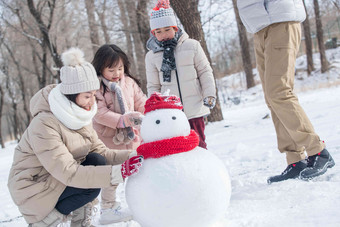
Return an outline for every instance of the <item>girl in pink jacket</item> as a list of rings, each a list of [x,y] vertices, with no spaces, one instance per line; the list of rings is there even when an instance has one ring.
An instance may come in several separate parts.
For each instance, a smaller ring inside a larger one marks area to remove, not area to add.
[[[101,83],[100,89],[97,91],[96,96],[98,104],[98,111],[93,120],[93,126],[99,137],[107,147],[120,150],[131,149],[135,150],[140,144],[139,127],[144,109],[144,105],[147,98],[139,86],[139,82],[131,76],[129,71],[130,63],[126,54],[117,46],[113,45],[104,45],[99,48],[94,57],[92,63],[95,68]],[[116,200],[116,190],[118,184],[101,190],[101,215],[99,220],[101,224],[107,224],[131,220],[133,215],[127,210],[121,209],[120,205]]]

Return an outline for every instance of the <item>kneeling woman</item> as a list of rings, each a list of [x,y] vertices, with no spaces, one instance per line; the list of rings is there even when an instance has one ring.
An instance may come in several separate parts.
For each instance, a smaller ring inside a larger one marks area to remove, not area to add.
[[[132,154],[130,150],[116,152],[107,148],[98,138],[91,125],[92,119],[96,113],[97,109],[95,94],[100,85],[95,70],[92,65],[84,60],[83,51],[73,48],[62,54],[62,60],[64,64],[60,72],[61,83],[57,85],[50,85],[42,89],[33,96],[30,103],[30,109],[33,119],[23,135],[15,150],[13,163],[9,174],[8,185],[12,198],[27,222],[32,226],[55,226],[71,217],[71,226],[90,226],[91,217],[92,201],[99,195],[100,189],[123,182],[124,178],[136,172],[141,165],[142,158],[136,156],[129,158]]]

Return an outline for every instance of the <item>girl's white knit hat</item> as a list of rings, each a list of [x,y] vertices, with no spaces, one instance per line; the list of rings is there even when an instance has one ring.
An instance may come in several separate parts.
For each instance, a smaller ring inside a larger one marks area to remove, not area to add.
[[[160,28],[172,26],[177,26],[176,18],[173,10],[170,6],[169,0],[158,0],[158,1],[155,8],[154,7],[150,17],[150,25],[151,31],[155,29]]]
[[[62,61],[64,65],[60,71],[60,76],[61,82],[60,91],[64,94],[77,94],[90,91],[97,90],[99,89],[100,85],[97,75],[96,71],[91,63],[85,61],[84,54],[80,49],[76,48],[71,48],[63,53],[61,56]]]

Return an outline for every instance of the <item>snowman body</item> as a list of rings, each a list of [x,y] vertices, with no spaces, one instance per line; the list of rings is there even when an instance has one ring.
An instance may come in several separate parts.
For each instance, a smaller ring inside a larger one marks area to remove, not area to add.
[[[211,226],[225,215],[229,203],[231,191],[230,181],[228,173],[223,163],[214,154],[209,151],[196,146],[192,149],[183,152],[179,152],[175,142],[173,147],[175,152],[169,155],[160,155],[156,158],[146,158],[138,174],[129,177],[126,183],[126,200],[133,214],[134,220],[140,223],[142,227],[207,227]],[[184,138],[183,143],[186,143],[186,136],[194,134],[197,136],[194,132],[190,132],[190,127],[187,119],[184,113],[178,109],[160,109],[149,112],[145,115],[141,127],[141,134],[144,143],[150,143],[169,139],[170,138]],[[172,146],[168,145],[167,150],[171,150]]]

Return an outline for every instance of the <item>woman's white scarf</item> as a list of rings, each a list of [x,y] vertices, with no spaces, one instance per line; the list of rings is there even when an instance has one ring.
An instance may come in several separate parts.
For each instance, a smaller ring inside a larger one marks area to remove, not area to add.
[[[48,99],[51,111],[56,117],[60,121],[68,128],[73,130],[77,130],[87,125],[91,124],[93,118],[97,112],[97,105],[95,102],[89,111],[82,108],[78,106],[78,105],[67,99],[65,95],[61,93],[60,88],[60,84],[51,90]]]

